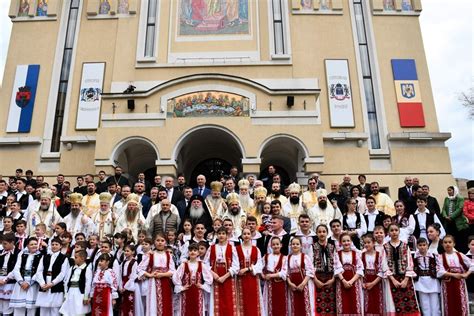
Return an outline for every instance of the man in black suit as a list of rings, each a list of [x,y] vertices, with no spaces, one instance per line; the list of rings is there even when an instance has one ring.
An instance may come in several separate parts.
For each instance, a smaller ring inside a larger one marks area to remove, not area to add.
[[[1,179],[3,180],[0,180],[0,210],[6,205],[6,201],[8,196],[7,188],[7,184],[5,180]]]
[[[265,253],[262,253],[262,256],[268,253],[272,253],[271,244],[271,239],[274,237],[279,237],[282,243],[281,253],[284,255],[288,255],[289,248],[290,236],[283,228],[284,218],[279,215],[272,215],[272,233],[266,236],[265,235],[264,248]]]
[[[188,206],[190,202],[190,200],[193,194],[193,190],[191,187],[187,186],[185,186],[183,190],[183,194],[184,198],[178,202],[176,206],[178,210],[181,220],[182,221],[184,220],[184,216],[186,209]]]
[[[398,191],[398,199],[403,201],[406,202],[407,202],[409,198],[413,195],[413,182],[412,178],[413,177],[407,176],[404,181],[405,185],[404,186],[399,188]]]
[[[177,206],[178,202],[184,198],[182,193],[175,187],[174,186],[174,178],[171,176],[167,176],[165,179],[165,189],[167,190],[167,194],[168,198],[171,202],[173,205]]]
[[[136,182],[134,186],[134,193],[136,193],[139,197],[139,202],[141,203],[143,216],[146,218],[151,207],[151,201],[150,197],[145,194],[145,185],[144,183]]]
[[[271,203],[271,207],[272,217],[275,216],[280,216],[284,222],[283,225],[284,230],[289,234],[291,230],[291,219],[287,217],[282,216],[281,214],[282,206],[280,201],[278,200],[273,200]]]
[[[105,171],[101,170],[98,174],[99,181],[97,182],[96,183],[96,193],[101,194],[99,193],[106,192],[107,192],[107,186],[106,175]]]
[[[176,188],[182,193],[184,193],[184,190],[187,185],[185,179],[184,174],[181,173],[177,175],[177,182],[178,184]]]
[[[202,175],[198,175],[196,179],[198,187],[197,185],[197,187],[193,189],[193,195],[199,195],[203,197],[204,200],[211,192],[211,190],[205,186],[206,184],[206,178],[205,176],[201,174]]]
[[[430,189],[428,185],[423,185],[422,188],[423,195],[427,200],[427,204],[426,208],[431,211],[429,212],[436,214],[440,219],[441,213],[441,212],[439,204],[436,198],[432,196],[429,195],[430,191]]]
[[[17,188],[16,197],[16,201],[20,203],[21,209],[23,212],[27,209],[30,202],[33,202],[33,197],[29,194],[27,193],[25,189],[26,185],[26,180],[23,178],[17,178],[16,180]]]

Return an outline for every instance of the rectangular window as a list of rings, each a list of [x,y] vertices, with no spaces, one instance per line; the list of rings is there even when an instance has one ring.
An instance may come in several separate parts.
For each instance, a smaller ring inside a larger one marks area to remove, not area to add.
[[[287,54],[287,49],[285,39],[285,35],[283,15],[284,15],[282,0],[272,0],[272,15],[273,27],[274,43],[273,41],[274,47],[274,54],[279,55],[283,55]]]
[[[73,49],[78,19],[78,15],[80,0],[71,0],[69,10],[69,15],[67,24],[67,28],[62,60],[59,85],[55,113],[51,146],[51,152],[59,152],[60,148],[60,141],[62,130],[64,115],[67,92],[68,86],[68,82],[72,65],[71,66],[72,61]]]
[[[367,109],[367,113],[371,145],[371,149],[380,149],[381,147],[380,141],[379,126],[377,114],[377,107],[373,82],[373,75],[370,62],[372,57],[370,54],[367,38],[367,32],[364,18],[363,3],[359,0],[353,0],[356,29],[357,33],[357,40],[359,51],[365,99]],[[390,2],[385,0],[384,2],[384,6]]]
[[[146,27],[144,55],[146,57],[155,57],[155,49],[156,27],[156,18],[157,0],[149,0],[148,3],[147,18]]]

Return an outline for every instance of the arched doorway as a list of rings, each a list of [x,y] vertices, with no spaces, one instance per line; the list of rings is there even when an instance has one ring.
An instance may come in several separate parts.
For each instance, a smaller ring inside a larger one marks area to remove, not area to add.
[[[195,185],[196,176],[201,173],[207,176],[207,185],[212,181],[220,178],[221,172],[225,175],[229,174],[230,167],[235,165],[240,170],[242,170],[241,165],[242,158],[244,158],[243,147],[239,139],[230,131],[220,126],[200,126],[189,131],[180,138],[174,151],[178,169],[178,173],[183,173],[187,181],[191,186]]]
[[[131,183],[136,182],[138,173],[144,172],[147,180],[153,183],[153,178],[156,173],[156,162],[158,158],[158,152],[156,146],[149,140],[143,137],[130,137],[120,142],[116,147],[113,154],[113,160],[116,165],[121,165],[125,173],[129,178]]]
[[[280,135],[275,135],[265,140],[260,149],[261,167],[261,177],[267,176],[267,170],[269,165],[273,165],[281,176],[283,183],[287,185],[293,182],[297,182],[298,178],[304,173],[304,160],[307,156],[307,150],[303,143],[294,136],[279,134]]]

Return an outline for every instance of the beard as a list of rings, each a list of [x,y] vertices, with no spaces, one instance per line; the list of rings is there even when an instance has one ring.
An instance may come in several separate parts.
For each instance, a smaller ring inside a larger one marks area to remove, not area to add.
[[[40,204],[40,211],[48,211],[49,209],[49,205],[44,204]]]
[[[213,197],[213,196],[207,201],[209,201],[213,209],[217,211],[220,207],[222,204],[222,200],[220,196],[216,197]]]
[[[133,210],[135,211],[129,210],[127,207],[126,213],[126,217],[128,222],[133,222],[137,216],[138,212],[138,210]]]
[[[239,195],[240,204],[243,209],[247,209],[247,208],[251,207],[251,200],[249,195],[247,194],[244,195],[240,194]]]
[[[240,208],[238,207],[232,207],[234,208],[230,208],[229,210],[231,214],[235,216],[236,214],[237,216],[240,211]]]
[[[71,213],[72,217],[76,218],[79,214],[80,212],[80,208],[71,208]]]
[[[271,190],[271,193],[275,196],[273,197],[277,197],[277,199],[280,195],[281,194],[279,190]]]
[[[290,197],[289,199],[291,204],[295,204],[293,205],[299,204],[299,197],[297,196],[295,197]]]
[[[327,201],[323,200],[319,201],[318,200],[318,205],[320,209],[326,209],[327,207]]]
[[[192,207],[190,210],[190,217],[193,219],[197,219],[201,218],[201,217],[204,213],[204,209],[201,205],[201,207],[196,207],[198,208]]]

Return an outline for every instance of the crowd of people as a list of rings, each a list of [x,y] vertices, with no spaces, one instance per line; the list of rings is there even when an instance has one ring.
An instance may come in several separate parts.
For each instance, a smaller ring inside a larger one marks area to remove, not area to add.
[[[252,174],[241,178],[236,166],[222,180],[208,183],[204,175],[197,176],[195,188],[188,186],[184,176],[156,176],[150,183],[141,172],[132,184],[118,165],[110,177],[102,170],[96,177],[92,174],[76,177],[76,188],[59,173],[54,184],[49,184],[30,170],[17,169],[15,176],[0,180],[0,312],[4,315],[101,315],[431,315],[469,315],[469,294],[474,291],[474,281],[470,275],[474,268],[474,188],[469,189],[467,199],[460,196],[455,186],[449,186],[442,205],[429,193],[429,186],[412,177],[406,177],[396,199],[383,192],[379,183],[359,174],[357,184],[352,184],[350,175],[344,175],[341,183],[331,182],[328,193],[318,174],[311,175],[305,188],[296,183],[286,184],[272,165],[261,179]]]

